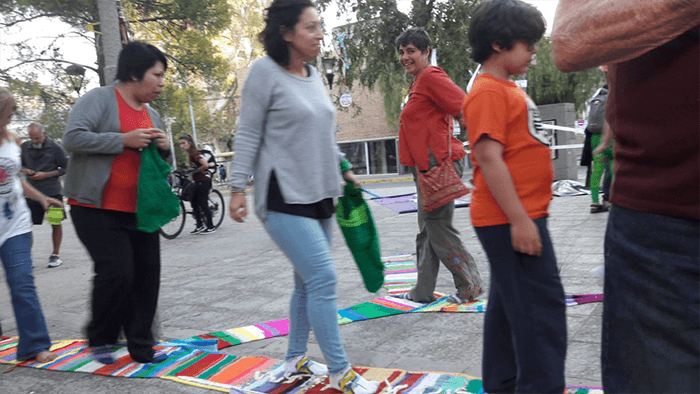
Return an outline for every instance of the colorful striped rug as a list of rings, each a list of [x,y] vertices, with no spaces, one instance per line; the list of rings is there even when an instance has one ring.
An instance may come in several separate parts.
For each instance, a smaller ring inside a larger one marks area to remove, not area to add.
[[[409,194],[381,197],[377,197],[370,199],[370,200],[390,209],[399,214],[406,213],[417,212],[417,193],[409,193]],[[471,194],[455,200],[455,208],[468,207],[470,203]]]
[[[341,325],[349,323],[405,313],[443,312],[452,313],[476,313],[485,312],[487,307],[487,299],[478,299],[468,303],[460,304],[449,303],[445,294],[435,292],[436,301],[429,304],[424,304],[389,296],[376,299],[346,308],[338,310],[338,321]],[[289,331],[289,319],[282,319],[253,325],[204,334],[165,343],[172,346],[186,346],[209,350],[218,350],[244,343],[288,335]],[[417,280],[417,272],[412,254],[399,254],[391,256],[387,256],[382,259],[385,265],[385,286],[392,295],[404,293],[410,290]],[[592,302],[601,302],[603,294],[587,294],[585,295],[567,295],[566,306],[574,306]]]
[[[51,363],[26,362],[18,363],[13,358],[17,339],[10,338],[0,342],[0,362],[48,370],[90,373],[107,376],[131,378],[159,378],[217,391],[245,394],[337,393],[334,389],[329,389],[327,377],[315,377],[308,375],[288,375],[283,372],[283,361],[259,357],[241,357],[184,346],[156,346],[168,354],[168,359],[158,364],[143,364],[134,362],[122,346],[114,353],[117,359],[114,364],[106,365],[93,361],[86,347],[86,341],[79,340],[54,342],[52,348],[59,356]],[[481,380],[467,375],[435,372],[411,372],[402,370],[366,367],[355,367],[356,371],[368,379],[382,382],[378,392],[384,394],[417,394],[447,392],[458,394],[483,393]],[[603,393],[597,388],[569,387],[565,393],[572,394]]]
[[[326,379],[313,379],[308,376],[289,378],[282,373],[282,362],[261,357],[238,357],[218,352],[217,350],[248,342],[289,334],[289,319],[282,319],[259,324],[225,330],[162,343],[155,347],[168,353],[168,359],[161,364],[141,364],[133,361],[124,346],[119,346],[114,354],[117,360],[113,365],[106,365],[93,361],[84,340],[55,341],[51,349],[59,354],[52,363],[17,362],[15,357],[17,338],[0,339],[0,363],[10,364],[50,370],[92,373],[107,376],[153,378],[163,378],[186,384],[224,392],[285,394],[300,393],[320,393],[328,383]],[[445,392],[449,391],[455,394],[479,393],[481,389],[481,380],[469,376],[457,374],[414,372],[377,368],[357,368],[368,379],[384,381],[380,391],[385,394],[416,394]],[[427,305],[389,296],[358,304],[338,311],[338,320],[341,325],[359,321],[406,313],[437,312],[466,312],[477,313],[486,311],[486,299],[458,305],[447,302],[446,295],[435,293],[438,300]],[[411,254],[401,254],[383,258],[385,265],[385,284],[391,295],[408,291],[416,281],[416,268]],[[567,306],[602,301],[602,294],[586,294],[582,295],[567,295]],[[598,388],[578,387],[569,387],[566,392],[571,394],[602,393]]]

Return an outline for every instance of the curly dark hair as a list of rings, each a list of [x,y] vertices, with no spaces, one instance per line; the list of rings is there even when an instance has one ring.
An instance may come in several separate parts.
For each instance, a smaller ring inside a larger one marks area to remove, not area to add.
[[[529,45],[533,45],[541,39],[546,29],[546,22],[540,11],[533,6],[518,0],[488,0],[480,3],[475,9],[472,15],[468,33],[469,42],[472,48],[471,56],[477,63],[482,63],[490,57],[493,50],[492,45],[496,44],[506,50],[511,49],[516,41],[523,40]]]
[[[265,24],[265,28],[259,35],[258,39],[264,46],[266,53],[277,63],[282,66],[288,66],[290,61],[290,50],[287,43],[283,37],[283,29],[289,31],[293,31],[300,18],[300,16],[307,7],[315,7],[311,0],[274,0],[270,6],[266,9]]]
[[[133,77],[138,81],[142,80],[146,71],[152,67],[158,62],[162,63],[165,69],[168,67],[166,58],[162,51],[150,44],[143,42],[135,41],[125,45],[119,55],[116,79],[122,82],[131,82]]]

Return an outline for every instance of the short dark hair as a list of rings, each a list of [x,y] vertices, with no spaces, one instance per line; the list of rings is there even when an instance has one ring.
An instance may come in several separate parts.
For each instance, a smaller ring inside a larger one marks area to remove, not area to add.
[[[413,27],[407,29],[399,35],[400,36],[396,39],[396,43],[397,51],[402,46],[407,46],[410,44],[412,44],[418,49],[422,52],[426,52],[427,48],[432,48],[432,43],[429,35],[425,29],[420,27]]]
[[[122,82],[131,82],[133,77],[138,81],[142,80],[146,71],[152,67],[158,62],[162,63],[165,69],[167,69],[167,60],[162,51],[150,44],[138,41],[134,41],[124,46],[119,56],[116,79]]]
[[[270,6],[266,9],[265,24],[265,28],[259,35],[259,40],[263,45],[266,52],[275,62],[282,66],[288,66],[290,61],[290,50],[288,44],[284,39],[282,29],[289,31],[293,31],[295,26],[300,20],[300,16],[307,7],[315,7],[311,0],[274,0]]]
[[[533,45],[541,39],[546,29],[546,22],[540,11],[533,6],[518,0],[488,0],[480,3],[475,9],[472,15],[468,33],[469,42],[472,48],[471,56],[477,63],[482,63],[490,57],[493,50],[492,45],[496,44],[506,50],[510,50],[516,41],[523,40],[529,45]]]

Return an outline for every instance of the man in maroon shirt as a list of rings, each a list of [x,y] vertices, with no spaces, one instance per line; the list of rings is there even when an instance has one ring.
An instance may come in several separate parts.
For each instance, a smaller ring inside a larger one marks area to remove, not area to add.
[[[614,157],[614,177],[611,199],[613,206],[609,216],[605,244],[605,276],[602,345],[602,375],[604,391],[617,393],[662,392],[680,393],[700,392],[700,89],[700,3],[696,0],[660,0],[649,2],[622,0],[603,2],[595,0],[560,0],[552,33],[553,55],[556,66],[564,72],[575,71],[603,64],[610,64],[610,95],[607,108],[607,119],[615,136]]]

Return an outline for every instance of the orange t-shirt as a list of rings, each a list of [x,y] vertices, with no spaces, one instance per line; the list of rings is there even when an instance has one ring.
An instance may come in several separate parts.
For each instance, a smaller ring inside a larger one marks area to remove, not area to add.
[[[476,79],[472,89],[465,98],[464,109],[470,146],[473,146],[485,135],[503,145],[503,159],[512,177],[517,194],[529,216],[534,219],[548,215],[547,208],[552,197],[551,186],[553,179],[553,170],[548,134],[539,126],[540,118],[539,111],[533,101],[518,87],[512,82],[499,79],[484,73]],[[471,158],[474,164],[474,188],[471,200],[470,210],[473,226],[478,227],[507,224],[509,221],[489,190],[480,167],[473,154]]]
[[[123,153],[116,156],[111,167],[110,176],[103,190],[102,209],[106,209],[127,212],[136,212],[138,180],[140,161],[140,153],[138,149],[124,147]],[[125,133],[138,129],[154,127],[146,108],[137,111],[128,105],[115,88],[119,112],[120,132]],[[89,204],[83,204],[69,198],[68,204],[90,207],[96,207]]]

